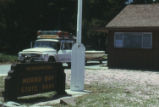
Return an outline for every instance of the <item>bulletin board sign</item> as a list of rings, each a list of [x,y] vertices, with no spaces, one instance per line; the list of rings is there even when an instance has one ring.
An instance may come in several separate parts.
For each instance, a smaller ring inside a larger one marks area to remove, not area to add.
[[[64,69],[61,63],[36,63],[32,64],[16,64],[11,66],[11,70],[9,71],[8,75],[5,79],[5,89],[4,96],[6,100],[15,99],[18,97],[25,96],[29,95],[42,93],[46,92],[55,91],[60,94],[65,93],[65,76]]]

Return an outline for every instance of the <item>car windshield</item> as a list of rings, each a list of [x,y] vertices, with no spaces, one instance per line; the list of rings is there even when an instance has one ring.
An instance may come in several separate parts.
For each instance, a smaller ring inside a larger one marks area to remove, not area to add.
[[[59,42],[47,41],[36,41],[34,45],[34,47],[44,47],[57,49],[58,43]]]

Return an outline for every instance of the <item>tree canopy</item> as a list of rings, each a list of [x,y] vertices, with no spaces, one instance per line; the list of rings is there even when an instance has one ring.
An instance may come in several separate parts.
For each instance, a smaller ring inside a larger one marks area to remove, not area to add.
[[[76,30],[77,8],[77,0],[22,0],[0,0],[0,51],[12,53],[16,53],[20,50],[29,47],[30,40],[31,41],[32,41],[36,39],[36,32],[39,30],[63,30],[71,32],[76,35]],[[91,44],[95,46],[97,41],[98,35],[102,35],[100,33],[96,33],[92,31],[92,28],[97,27],[105,27],[106,24],[125,7],[125,4],[126,0],[83,0],[83,39],[84,45],[92,41],[95,43],[91,43]],[[134,0],[134,3],[145,3],[145,0]],[[153,0],[147,0],[147,3],[152,3]],[[104,37],[100,36],[101,40],[106,37]],[[156,0],[157,3],[159,0]]]

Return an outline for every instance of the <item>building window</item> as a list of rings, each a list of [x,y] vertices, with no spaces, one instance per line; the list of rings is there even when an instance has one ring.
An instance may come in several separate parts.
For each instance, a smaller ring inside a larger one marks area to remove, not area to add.
[[[152,47],[152,32],[115,32],[114,35],[114,47],[117,48],[140,48],[151,49]]]

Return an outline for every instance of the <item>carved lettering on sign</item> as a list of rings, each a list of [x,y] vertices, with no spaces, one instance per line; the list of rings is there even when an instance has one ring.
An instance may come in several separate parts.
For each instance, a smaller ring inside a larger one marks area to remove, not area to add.
[[[54,88],[54,84],[50,83],[48,84],[43,84],[42,86],[42,90],[48,90]]]
[[[31,85],[33,86],[22,86],[21,89],[21,93],[34,92],[38,92],[38,87],[35,85]]]
[[[23,78],[22,81],[23,84],[36,83],[40,83],[42,81],[42,77],[38,76],[36,77],[31,77]]]
[[[26,67],[27,72],[28,71],[32,71],[45,70],[52,70],[54,68],[51,66],[32,66],[30,67]]]
[[[21,93],[34,92],[32,93],[37,92],[38,92],[40,88],[42,91],[50,90],[54,88],[55,88],[54,85],[54,76],[52,75],[47,75],[49,74],[45,75],[39,76],[30,77],[26,77],[22,78],[21,91]],[[40,84],[42,85],[39,85]]]

